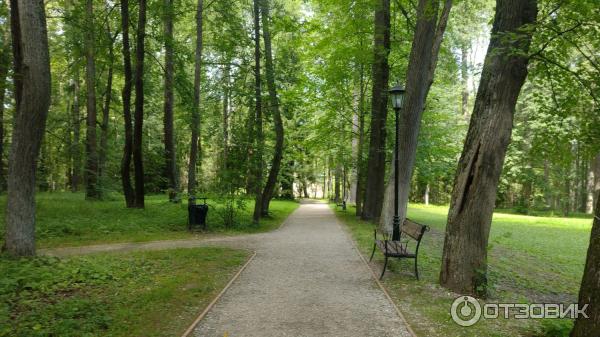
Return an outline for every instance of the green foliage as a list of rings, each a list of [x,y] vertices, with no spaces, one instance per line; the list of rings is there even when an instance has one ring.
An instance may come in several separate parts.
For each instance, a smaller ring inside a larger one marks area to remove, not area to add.
[[[248,256],[249,252],[220,248],[197,248],[181,250],[129,253],[125,255],[98,255],[65,259],[41,257],[30,259],[11,259],[0,255],[0,304],[0,336],[144,336],[173,336],[181,333],[197,314],[225,284],[230,276]]]

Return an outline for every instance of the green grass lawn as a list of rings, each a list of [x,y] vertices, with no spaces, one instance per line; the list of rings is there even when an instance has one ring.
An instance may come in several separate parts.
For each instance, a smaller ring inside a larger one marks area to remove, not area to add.
[[[141,337],[162,336],[179,336],[218,293],[250,255],[248,251],[206,247],[202,248],[120,254],[104,254],[64,259],[41,257],[30,259],[14,259],[0,255],[0,336],[22,337],[47,336],[75,337],[88,336],[137,336]]]
[[[501,213],[495,213],[490,236],[489,263],[490,296],[487,301],[492,302],[525,303],[572,303],[576,301],[584,266],[592,220],[585,218],[538,217]],[[441,263],[447,208],[442,206],[427,206],[418,204],[409,206],[408,214],[411,219],[431,226],[431,231],[425,234],[419,254],[419,265],[421,281],[416,281],[412,273],[412,261],[392,261],[390,269],[396,272],[387,274],[383,282],[419,336],[562,336],[561,331],[569,331],[571,322],[567,320],[482,320],[472,327],[464,328],[455,324],[450,317],[450,305],[457,295],[449,292],[437,284]],[[337,216],[346,223],[363,254],[370,254],[373,242],[373,224],[358,220],[354,215],[355,209],[349,207],[348,212],[336,211]],[[376,253],[377,260],[382,261],[381,255]]]
[[[250,225],[254,201],[245,200],[245,209],[239,211],[239,224],[231,228],[223,228],[223,206],[215,200],[209,200],[210,209],[207,217],[208,233],[190,233],[187,229],[187,202],[176,204],[170,203],[165,195],[146,196],[146,209],[126,209],[123,200],[119,197],[112,200],[91,202],[85,201],[83,193],[55,192],[53,193],[39,193],[36,198],[37,205],[36,234],[37,245],[41,248],[85,245],[101,243],[122,242],[130,242],[189,238],[214,234],[234,234],[267,231],[277,228],[289,214],[298,207],[298,203],[291,201],[272,200],[270,209],[271,217],[262,219],[259,227]],[[6,196],[0,196],[0,240],[3,240]]]

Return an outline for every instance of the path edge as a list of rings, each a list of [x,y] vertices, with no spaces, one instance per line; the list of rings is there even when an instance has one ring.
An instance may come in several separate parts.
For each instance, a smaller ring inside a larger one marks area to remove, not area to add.
[[[214,306],[227,291],[238,278],[241,274],[254,258],[258,254],[254,250],[253,253],[248,259],[242,267],[240,267],[236,274],[232,277],[224,288],[220,292],[206,307],[188,328],[180,337],[189,337],[196,327],[200,322]]]
[[[352,237],[345,225],[338,217],[335,211],[327,204],[329,210],[331,210],[335,218],[337,223],[345,234],[347,238],[351,243],[355,251],[359,256],[361,260],[370,272],[373,279],[384,294],[385,296],[394,308],[397,314],[404,323],[408,332],[413,337],[418,337],[403,314],[400,309],[391,297],[389,293],[385,287],[381,282],[358,248],[355,241]]]

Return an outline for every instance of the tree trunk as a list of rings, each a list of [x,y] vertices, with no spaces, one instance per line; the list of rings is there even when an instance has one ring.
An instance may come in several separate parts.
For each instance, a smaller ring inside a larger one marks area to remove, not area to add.
[[[229,136],[230,102],[230,96],[231,90],[230,86],[231,78],[231,72],[230,59],[226,59],[226,64],[224,71],[223,78],[224,83],[223,86],[223,113],[222,120],[223,122],[222,127],[223,131],[222,140],[223,144],[222,147],[222,170],[228,171],[229,145]]]
[[[10,33],[8,27],[4,27],[4,31],[2,33],[2,48],[0,51],[0,193],[6,189],[6,177],[4,159],[4,139],[5,141],[4,122],[5,100],[7,84],[7,79],[11,56],[10,45]],[[4,0],[0,6],[6,6]]]
[[[87,115],[86,122],[86,144],[85,148],[86,158],[85,170],[84,170],[86,190],[86,199],[91,200],[96,200],[101,198],[101,192],[98,179],[99,177],[99,168],[96,127],[97,123],[96,93],[95,90],[95,33],[93,4],[93,0],[86,0],[86,20],[88,24],[85,30],[86,69],[86,111]]]
[[[35,195],[36,165],[45,128],[51,94],[50,62],[44,4],[43,0],[10,0],[11,16],[12,46],[14,61],[14,89],[16,108],[13,120],[13,132],[8,165],[5,240],[3,250],[14,256],[31,256],[35,254]]]
[[[177,197],[178,186],[177,181],[176,155],[174,135],[174,118],[173,114],[174,102],[174,93],[173,89],[174,79],[174,60],[173,45],[174,41],[173,28],[173,0],[164,0],[165,13],[164,24],[165,53],[164,88],[164,143],[165,149],[164,153],[165,159],[165,173],[169,191],[169,200],[174,201]]]
[[[366,220],[379,218],[383,201],[385,168],[385,149],[389,72],[388,56],[390,51],[390,0],[378,0],[374,21],[374,60],[372,68],[372,78],[373,82],[372,89],[370,137],[366,186],[365,200],[362,212],[362,218]]]
[[[112,98],[113,71],[114,59],[114,39],[111,34],[109,21],[107,19],[107,27],[108,37],[110,41],[108,46],[109,50],[109,61],[104,104],[102,111],[101,134],[100,138],[99,161],[99,175],[101,182],[106,173],[106,161],[108,149],[108,138],[110,110],[110,106]]]
[[[263,36],[265,52],[265,63],[266,77],[269,95],[269,110],[272,116],[276,135],[274,153],[270,170],[264,188],[262,195],[262,208],[261,212],[262,216],[267,216],[269,211],[269,205],[273,195],[281,165],[283,155],[284,135],[283,121],[281,116],[275,81],[275,71],[273,61],[270,30],[269,0],[260,0]]]
[[[468,65],[468,51],[469,49],[465,42],[465,44],[461,45],[461,60],[460,64],[461,78],[462,93],[461,94],[461,112],[464,117],[468,117],[469,112],[468,107],[469,94],[468,87],[469,70]]]
[[[135,120],[133,134],[133,156],[135,184],[135,199],[134,208],[144,208],[144,177],[142,145],[144,110],[144,81],[143,83],[145,47],[144,45],[146,22],[146,0],[139,0],[139,12],[137,32],[136,53],[135,88]]]
[[[188,194],[193,195],[196,193],[196,188],[197,184],[196,179],[196,172],[200,150],[200,100],[201,68],[203,44],[203,0],[198,0],[196,12],[196,38],[195,55],[194,78],[194,100],[192,110],[191,133],[191,137],[190,156],[188,170]]]
[[[598,331],[600,331],[600,289],[597,284],[600,284],[600,198],[596,202],[594,219],[590,237],[590,241],[587,253],[586,263],[580,289],[578,302],[580,306],[588,304],[586,313],[590,318],[580,317],[576,319],[574,327],[570,335],[572,337],[589,337],[596,336]]]
[[[485,295],[487,283],[487,246],[499,179],[512,130],[515,107],[521,88],[526,78],[529,59],[525,56],[528,51],[533,31],[530,25],[535,23],[537,15],[537,0],[498,0],[491,38],[482,72],[480,84],[466,140],[456,174],[448,217],[440,278],[441,285],[461,294]],[[506,39],[506,34],[511,34],[512,39]]]
[[[418,137],[422,116],[429,90],[433,82],[439,52],[452,4],[452,0],[446,0],[438,23],[439,0],[420,0],[417,12],[417,19],[407,74],[407,82],[404,106],[399,115],[399,127],[396,131],[399,135],[399,145],[398,152],[393,155],[399,157],[399,174],[398,211],[401,224],[406,217],[411,183],[416,155]],[[394,177],[392,173],[386,188],[380,223],[383,228],[391,229],[394,213]],[[394,160],[390,165],[390,173],[395,171]]]
[[[430,185],[428,182],[425,187],[424,197],[424,201],[425,205],[429,205],[430,201]]]
[[[122,49],[124,64],[124,86],[122,90],[122,95],[124,122],[125,144],[124,143],[123,155],[121,163],[121,179],[126,203],[126,207],[131,208],[135,206],[135,192],[131,184],[131,165],[133,146],[133,135],[131,109],[132,75],[131,57],[129,33],[129,0],[121,0],[121,19],[122,39],[123,49]]]
[[[594,157],[592,165],[593,175],[594,175],[592,192],[593,196],[593,200],[594,204],[596,204],[600,198],[600,153]]]
[[[80,142],[81,140],[81,117],[79,95],[80,95],[79,72],[79,66],[76,66],[73,84],[73,101],[71,111],[71,120],[73,131],[73,138],[71,148],[72,165],[71,178],[71,192],[78,192],[80,187],[82,167],[82,159]]]
[[[256,145],[253,156],[254,176],[253,174],[254,181],[253,185],[255,190],[255,205],[253,215],[253,222],[257,225],[262,213],[262,197],[263,163],[263,147],[264,141],[262,115],[262,109],[260,63],[261,56],[260,49],[260,13],[259,0],[253,0],[254,12],[254,29],[255,59],[255,67],[254,71],[255,79],[255,123],[254,128]]]
[[[357,151],[356,164],[357,168],[355,200],[356,198],[356,216],[362,216],[362,208],[364,200],[365,190],[365,171],[364,154],[365,132],[365,109],[364,107],[365,101],[364,65],[360,64],[360,80],[358,114],[358,136]]]

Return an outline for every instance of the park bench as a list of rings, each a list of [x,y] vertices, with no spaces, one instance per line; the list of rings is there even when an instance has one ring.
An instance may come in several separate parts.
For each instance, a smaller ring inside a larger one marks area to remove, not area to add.
[[[347,207],[346,201],[344,199],[344,201],[336,203],[336,208],[339,207],[341,207],[343,211],[346,211]]]
[[[380,278],[381,280],[383,278],[388,262],[388,258],[394,257],[399,259],[406,258],[415,260],[414,266],[416,279],[419,280],[418,267],[418,253],[420,244],[425,232],[429,230],[428,226],[419,224],[409,219],[405,219],[400,229],[400,239],[395,241],[389,239],[389,235],[383,231],[383,240],[379,240],[377,237],[377,228],[374,232],[374,244],[372,253],[369,261],[371,261],[377,248],[381,251],[385,258],[383,269]],[[408,249],[408,244],[412,241],[416,242],[414,252]]]

